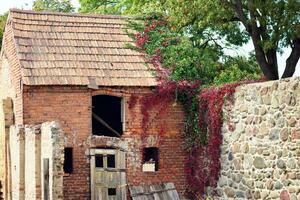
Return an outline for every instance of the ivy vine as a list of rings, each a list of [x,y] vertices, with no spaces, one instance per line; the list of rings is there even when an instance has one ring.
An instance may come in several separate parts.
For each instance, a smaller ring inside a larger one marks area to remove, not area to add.
[[[174,100],[180,102],[183,106],[185,113],[185,126],[184,130],[185,142],[185,149],[188,155],[185,164],[185,171],[188,184],[187,195],[192,199],[198,199],[206,193],[205,189],[208,185],[213,189],[216,185],[218,180],[221,167],[220,161],[222,138],[221,130],[223,123],[222,109],[225,100],[233,101],[233,95],[237,86],[248,82],[243,82],[228,84],[218,87],[213,87],[204,89],[204,85],[201,85],[199,79],[194,80],[194,74],[190,74],[186,72],[180,75],[177,69],[176,62],[170,62],[170,56],[180,56],[180,53],[170,53],[170,49],[176,52],[180,49],[187,51],[187,49],[182,47],[182,43],[175,33],[172,33],[167,26],[166,22],[156,17],[145,20],[144,24],[133,22],[129,22],[129,28],[138,32],[135,34],[131,34],[135,42],[135,46],[127,46],[130,48],[146,53],[148,61],[153,65],[156,70],[156,75],[158,84],[154,92],[147,95],[139,99],[141,103],[141,112],[143,116],[142,123],[142,127],[143,131],[142,138],[146,138],[147,126],[150,116],[148,112],[149,108],[159,105],[160,107],[158,114],[162,113],[167,106]],[[137,98],[132,97],[130,101],[130,108],[133,108]],[[188,57],[188,63],[195,61]],[[197,74],[197,71],[192,72]]]

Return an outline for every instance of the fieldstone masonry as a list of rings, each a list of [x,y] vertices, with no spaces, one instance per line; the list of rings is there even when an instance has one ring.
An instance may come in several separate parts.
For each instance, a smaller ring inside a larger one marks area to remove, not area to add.
[[[63,172],[64,154],[64,135],[59,126],[58,122],[48,122],[42,124],[41,131],[41,172],[43,173],[44,169],[43,162],[44,159],[49,159],[49,196],[49,200],[63,200],[63,178],[64,170]],[[42,183],[42,199],[44,199],[44,189],[45,185]]]
[[[300,199],[300,87],[299,78],[294,78],[278,81],[251,84],[238,87],[235,94],[235,101],[233,105],[226,104],[224,107],[226,121],[223,126],[223,140],[221,160],[222,169],[217,189],[220,199],[270,199],[293,200]]]

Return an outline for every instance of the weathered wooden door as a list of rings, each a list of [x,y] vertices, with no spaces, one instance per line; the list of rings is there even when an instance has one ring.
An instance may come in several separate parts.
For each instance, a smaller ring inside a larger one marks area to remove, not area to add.
[[[114,149],[90,149],[91,161],[90,165],[91,167],[91,200],[126,200],[126,177],[125,166],[126,168],[125,159],[125,152],[120,150]]]

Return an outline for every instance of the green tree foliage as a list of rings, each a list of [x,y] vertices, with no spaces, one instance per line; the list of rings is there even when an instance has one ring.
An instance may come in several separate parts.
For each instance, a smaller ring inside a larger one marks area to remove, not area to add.
[[[2,46],[2,42],[3,38],[4,30],[5,27],[8,14],[6,13],[2,15],[0,15],[0,49]]]
[[[236,45],[240,46],[250,39],[251,39],[254,46],[256,59],[264,75],[269,79],[278,79],[278,72],[277,53],[282,51],[283,47],[291,47],[292,51],[286,62],[286,66],[283,77],[289,77],[293,75],[297,63],[300,55],[300,2],[297,0],[274,0],[270,1],[258,0],[185,0],[181,1],[171,0],[167,0],[163,5],[170,20],[176,28],[183,30],[191,30],[204,34],[213,35],[216,41],[223,42],[227,45]]]
[[[221,85],[227,83],[235,82],[237,81],[252,80],[256,80],[261,78],[261,72],[253,54],[252,56],[248,58],[240,56],[236,57],[228,57],[224,64],[221,64],[221,68],[220,73],[219,73],[215,76],[213,81],[213,85]]]
[[[73,12],[74,10],[74,9],[73,5],[72,5],[70,0],[35,0],[33,3],[33,10],[38,11],[48,11],[65,12]]]
[[[163,11],[158,9],[162,7],[160,7],[160,3],[158,0],[157,2],[152,0],[79,0],[81,6],[79,10],[80,12],[87,13],[91,13],[112,14],[143,14],[155,11],[156,12],[161,12]]]
[[[259,79],[261,75],[259,68],[253,56],[248,59],[244,57],[233,57],[225,56],[218,46],[213,43],[208,43],[205,48],[201,48],[194,44],[190,37],[173,31],[166,23],[159,23],[155,20],[150,20],[148,24],[144,25],[133,23],[131,27],[144,35],[147,34],[146,41],[142,49],[149,55],[157,55],[158,51],[161,61],[163,67],[169,69],[170,73],[170,79],[177,81],[181,80],[196,81],[200,81],[204,85],[215,85],[242,80],[248,80]],[[158,24],[155,29],[149,28],[154,24]],[[225,59],[224,62],[220,62],[220,58]]]
[[[282,53],[283,48],[289,47],[293,50],[286,61],[286,65],[283,77],[288,77],[292,76],[300,56],[300,27],[299,23],[300,19],[300,1],[298,0],[212,0],[159,0],[155,1],[145,0],[106,0],[102,1],[94,0],[80,0],[81,6],[80,11],[85,12],[110,13],[117,14],[145,14],[155,12],[159,12],[166,15],[173,28],[177,31],[190,36],[194,46],[205,47],[209,43],[214,43],[219,46],[218,51],[228,48],[235,48],[242,45],[251,40],[255,48],[255,57],[262,71],[267,78],[271,80],[279,78],[278,72],[277,53]]]

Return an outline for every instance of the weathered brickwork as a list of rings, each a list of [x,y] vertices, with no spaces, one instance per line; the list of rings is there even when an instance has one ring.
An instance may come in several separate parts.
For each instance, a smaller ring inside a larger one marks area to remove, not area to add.
[[[9,70],[5,70],[5,72],[2,76],[9,76],[9,82],[7,82],[12,87],[7,87],[7,85],[4,85],[4,90],[12,90],[12,92],[9,92],[14,94],[14,96],[12,96],[14,104],[14,109],[16,124],[23,124],[23,105],[22,100],[23,92],[22,94],[23,88],[23,86],[21,78],[21,70],[19,66],[19,62],[20,62],[17,55],[16,46],[13,35],[12,25],[10,21],[8,21],[6,26],[4,35],[3,40],[3,52],[4,52],[1,58],[2,60],[6,60],[5,61],[4,67],[9,66]]]
[[[300,78],[294,78],[278,81],[247,85],[237,88],[235,95],[235,102],[233,106],[224,107],[227,121],[224,125],[223,129],[222,164],[221,176],[218,185],[218,192],[221,196],[221,199],[270,199],[295,200],[300,199],[300,97],[300,86],[299,82]],[[227,125],[230,124],[231,128]]]
[[[0,77],[0,180],[2,184],[3,193],[5,199],[9,199],[8,192],[10,183],[8,181],[8,176],[10,167],[8,165],[8,143],[7,143],[9,136],[9,126],[14,124],[14,111],[13,100],[16,96],[14,87],[10,78],[9,64],[6,58],[3,56],[1,60]]]
[[[140,97],[149,92],[150,90],[146,88],[101,88],[95,91],[89,90],[84,87],[24,87],[24,124],[37,124],[46,121],[58,120],[62,126],[62,128],[65,133],[65,147],[73,147],[74,167],[73,173],[64,176],[64,199],[90,199],[90,182],[89,178],[90,170],[88,151],[91,147],[103,148],[110,147],[122,147],[126,149],[127,161],[127,180],[129,185],[150,184],[166,182],[173,182],[182,195],[186,186],[184,172],[184,166],[185,154],[183,148],[182,127],[183,129],[183,112],[180,106],[171,104],[166,108],[155,107],[149,111],[151,117],[147,127],[147,136],[143,145],[141,141],[142,127],[142,115],[140,109],[141,105],[139,101],[130,111],[128,105],[131,94],[135,94]],[[91,135],[91,110],[92,96],[102,94],[123,97],[127,103],[125,107],[125,125],[126,129],[121,140],[117,138],[109,138],[103,139],[104,137]],[[155,147],[159,147],[160,153],[160,168],[158,172],[146,173],[142,172],[142,146]],[[165,109],[163,114],[158,114],[160,109]]]
[[[4,99],[11,98],[13,103],[9,111],[11,114],[11,110],[13,110],[13,120],[17,122],[18,124],[22,124],[23,115],[22,96],[22,91],[21,74],[20,69],[18,65],[18,59],[16,53],[16,48],[13,42],[13,34],[10,21],[8,25],[4,34],[3,41],[3,54],[1,55],[0,78],[0,101],[2,102]],[[10,173],[9,174],[10,167],[7,161],[9,159],[7,156],[7,151],[8,147],[4,141],[8,139],[9,131],[5,129],[4,119],[8,117],[2,110],[7,108],[2,109],[3,105],[1,102],[0,109],[0,143],[1,147],[0,149],[0,153],[2,157],[0,160],[0,180],[3,185],[4,198],[10,198],[9,193],[11,183],[9,182],[10,178],[8,177]],[[5,163],[1,162],[5,160]]]

